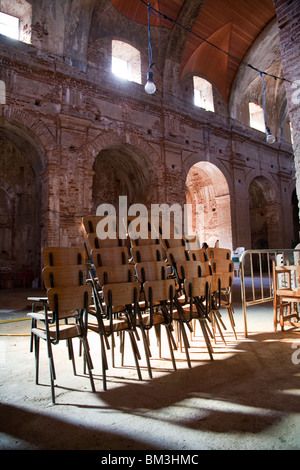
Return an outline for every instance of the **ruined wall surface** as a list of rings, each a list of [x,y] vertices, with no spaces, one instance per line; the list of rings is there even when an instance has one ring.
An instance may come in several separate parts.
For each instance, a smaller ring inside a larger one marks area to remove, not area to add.
[[[44,245],[82,245],[84,240],[81,218],[85,215],[94,213],[99,203],[106,202],[117,205],[119,195],[128,196],[128,204],[143,203],[150,209],[152,203],[186,204],[188,192],[196,193],[194,200],[202,204],[201,194],[209,194],[203,206],[203,217],[209,225],[211,240],[220,239],[220,246],[252,248],[251,222],[259,216],[250,213],[252,181],[262,176],[272,188],[272,200],[268,202],[268,208],[275,207],[275,216],[267,218],[276,222],[269,239],[269,247],[290,247],[293,239],[292,196],[295,185],[293,178],[294,171],[290,143],[283,141],[270,145],[265,142],[265,135],[230,117],[227,104],[219,99],[217,107],[221,112],[212,113],[196,107],[185,99],[188,88],[178,97],[162,93],[163,73],[158,78],[156,95],[146,95],[142,84],[123,81],[113,76],[109,69],[101,69],[100,57],[109,57],[108,42],[92,28],[93,41],[86,45],[86,56],[80,46],[76,62],[74,49],[72,59],[54,53],[49,42],[51,23],[47,23],[47,34],[39,29],[39,43],[36,32],[41,22],[36,21],[33,25],[34,38],[31,45],[0,37],[0,78],[5,84],[6,100],[0,107],[0,135],[6,142],[2,152],[4,159],[11,159],[7,146],[10,142],[28,163],[34,175],[35,193],[29,202],[38,220],[33,238],[37,253]],[[0,172],[0,187],[5,189],[13,177],[14,165],[10,165],[5,176]],[[164,52],[154,43],[158,64],[162,64]],[[146,70],[147,56],[145,46],[142,58],[142,70]],[[124,21],[122,39],[126,39],[128,20]],[[139,27],[143,41],[147,36],[147,29]],[[19,242],[27,244],[28,232]],[[192,167],[196,177],[187,178]],[[47,50],[41,50],[43,41],[47,42]]]
[[[298,0],[293,0],[288,2],[281,0],[274,0],[274,4],[278,21],[279,34],[280,40],[282,63],[284,74],[287,80],[285,85],[292,131],[297,186],[298,202],[300,199],[300,110],[300,72],[299,61],[300,39],[300,6]]]

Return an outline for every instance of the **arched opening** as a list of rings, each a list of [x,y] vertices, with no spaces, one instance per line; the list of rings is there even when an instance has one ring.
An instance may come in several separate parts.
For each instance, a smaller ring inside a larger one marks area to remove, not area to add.
[[[13,2],[10,0],[2,0],[0,3],[0,12],[2,13],[2,17],[0,21],[0,33],[7,36],[27,43],[31,43],[31,34],[32,12],[32,7],[30,3],[25,0],[18,0],[17,2]]]
[[[268,249],[277,248],[281,241],[279,234],[280,227],[279,220],[279,209],[274,188],[265,177],[260,176],[253,180],[249,188],[250,214],[251,238],[251,249]]]
[[[25,132],[15,128],[13,124],[8,122],[1,128],[0,149],[0,277],[1,283],[0,288],[15,287],[31,287],[33,280],[40,278],[41,221],[41,189],[40,174],[42,167],[40,156],[30,141],[30,138],[26,139]]]
[[[129,44],[122,41],[114,40],[112,42],[112,72],[121,78],[141,84],[141,57],[140,52],[135,48]]]
[[[188,174],[186,181],[187,191],[186,198],[187,204],[192,204],[192,216],[188,222],[189,227],[192,228],[192,232],[196,233],[201,244],[205,242],[210,246],[214,246],[218,239],[220,247],[232,249],[232,232],[229,188],[226,179],[221,171],[214,165],[208,162],[199,162],[192,166]]]
[[[214,112],[214,102],[213,95],[212,84],[206,80],[197,76],[193,76],[194,94],[194,105],[200,107],[208,111]]]
[[[265,132],[265,126],[263,108],[257,104],[253,102],[249,102],[249,111],[250,127],[251,127],[260,131]]]
[[[93,204],[92,207],[93,213],[96,213],[97,207],[101,204],[105,203],[112,204],[118,213],[119,199],[120,196],[127,196],[128,207],[133,204],[137,203],[146,205],[148,207],[151,202],[152,194],[151,188],[155,180],[154,173],[154,169],[148,157],[140,149],[128,144],[120,144],[111,146],[102,150],[95,159],[93,169],[95,173],[93,178],[92,197]]]

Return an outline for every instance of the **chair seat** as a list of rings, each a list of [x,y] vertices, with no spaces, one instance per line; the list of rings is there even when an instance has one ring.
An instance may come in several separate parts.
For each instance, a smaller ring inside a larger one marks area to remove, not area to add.
[[[71,339],[76,337],[81,336],[82,332],[80,327],[81,326],[72,324],[73,325],[60,325],[59,332],[59,338],[60,340],[64,340]],[[39,336],[42,339],[46,340],[46,330],[42,328],[33,328],[32,331],[35,335]],[[52,328],[49,328],[49,332],[50,338],[51,340],[55,340],[57,339],[56,334],[56,330]]]
[[[42,311],[32,312],[27,313],[27,316],[36,320],[41,321],[45,321],[45,315],[44,310],[40,310]],[[48,319],[51,320],[52,320],[53,316],[52,312],[50,311],[48,311]]]
[[[126,330],[130,327],[129,326],[127,320],[124,318],[119,318],[121,319],[117,319],[113,320],[112,325],[112,331],[114,332]],[[99,328],[97,323],[89,322],[88,323],[87,328],[95,332],[99,333]],[[105,329],[105,331],[109,333],[111,330],[111,323],[107,320],[103,320],[103,324]]]
[[[152,322],[151,319],[150,313],[146,313],[142,315],[142,325],[146,327],[152,325],[156,325],[163,324],[164,322],[164,318],[162,314],[158,312],[156,313],[153,314]],[[141,323],[139,319],[137,317],[136,324],[137,326],[141,326]]]
[[[186,305],[182,305],[182,309],[187,320],[190,320],[191,316],[190,318],[191,313],[190,310],[190,305],[188,304],[184,304]],[[180,321],[182,317],[177,309],[174,309],[172,313],[172,316],[173,320],[178,321]],[[199,314],[194,304],[193,306],[192,317],[194,319],[199,318]]]
[[[296,288],[292,289],[288,288],[285,288],[281,289],[277,289],[276,294],[281,297],[286,298],[291,298],[289,297],[295,298],[299,298],[300,300],[300,288]]]

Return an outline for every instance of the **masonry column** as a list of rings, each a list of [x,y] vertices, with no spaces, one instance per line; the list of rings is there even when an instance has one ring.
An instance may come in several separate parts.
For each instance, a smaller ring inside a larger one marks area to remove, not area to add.
[[[285,82],[286,91],[289,113],[292,129],[293,147],[294,151],[296,178],[296,186],[298,201],[300,201],[300,66],[299,67],[300,59],[300,7],[299,0],[273,0],[278,22],[283,71],[284,77],[290,82]],[[298,206],[300,209],[300,202],[298,202]]]

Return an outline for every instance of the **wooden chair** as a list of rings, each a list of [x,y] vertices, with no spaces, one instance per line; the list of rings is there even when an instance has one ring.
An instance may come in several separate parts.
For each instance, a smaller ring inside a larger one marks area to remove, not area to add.
[[[299,305],[300,299],[300,266],[298,265],[276,266],[275,261],[273,261],[273,288],[274,300],[273,304],[274,310],[274,329],[277,330],[278,323],[283,331],[286,324],[293,326],[299,327],[300,325]]]
[[[82,268],[85,262],[86,258],[86,253],[84,249],[76,247],[60,247],[56,246],[54,247],[44,247],[42,250],[42,255],[43,263],[45,267],[50,266],[59,266],[60,268],[70,266],[74,266],[76,265]],[[47,305],[48,301],[48,296],[31,296],[27,298],[32,302],[32,314],[36,314],[37,319],[42,320],[44,313],[44,305]],[[33,352],[33,334],[31,333],[30,347],[30,351]],[[31,324],[31,329],[35,326],[35,321],[33,317]],[[65,282],[68,278],[66,275]],[[59,272],[55,275],[58,276]],[[72,274],[70,271],[70,277]],[[73,285],[71,282],[69,285]]]
[[[128,228],[127,228],[129,239],[130,239],[131,247],[135,246],[152,245],[159,245],[160,243],[159,235],[151,228],[151,222],[147,219],[143,224],[143,228],[135,234],[132,225],[135,218],[131,218],[127,219]]]
[[[146,320],[142,320],[146,328],[150,329],[153,325],[156,329],[156,332],[160,332],[160,326],[163,325],[165,326],[168,343],[173,369],[176,370],[176,364],[173,350],[177,349],[175,341],[172,334],[173,330],[172,326],[175,288],[175,284],[173,279],[165,279],[157,280],[146,280],[143,284],[143,290],[145,297],[146,305],[149,313]],[[161,358],[161,346],[160,335],[158,336],[159,344],[159,355]]]
[[[126,237],[125,232],[120,235],[119,227],[118,223],[117,218],[113,217],[111,221],[112,236],[107,236],[107,238],[103,238],[98,236],[97,231],[97,225],[103,221],[109,220],[107,216],[85,216],[81,219],[85,230],[87,245],[87,250],[89,254],[93,249],[116,247],[117,246],[125,246],[126,241]]]
[[[163,252],[161,246],[156,244],[154,245],[153,245],[132,246],[131,251],[132,257],[135,264],[137,263],[151,261],[159,261],[163,260]]]
[[[84,318],[86,314],[91,299],[92,287],[88,285],[76,285],[78,286],[56,287],[47,289],[48,305],[44,304],[44,312],[40,322],[31,330],[34,337],[36,368],[36,382],[38,385],[39,359],[39,343],[40,339],[46,341],[49,361],[51,392],[52,402],[55,403],[55,395],[54,382],[56,378],[52,349],[52,345],[56,345],[63,340],[70,342],[73,338],[79,338],[83,345],[85,358],[88,368],[92,392],[95,388],[92,373],[93,364],[91,360],[84,322]],[[65,320],[65,324],[61,324],[61,320]],[[32,312],[27,315],[32,316]],[[72,323],[66,322],[72,320]],[[73,373],[76,374],[75,368]]]
[[[213,260],[224,259],[231,260],[231,250],[229,249],[213,247],[208,247],[207,250],[207,255],[209,260],[215,259]]]
[[[102,292],[105,309],[105,317],[103,318],[99,309],[97,309],[97,316],[103,320],[101,322],[105,328],[103,332],[99,326],[99,322],[96,323],[88,322],[88,328],[107,337],[112,337],[112,342],[111,346],[113,351],[115,346],[114,339],[114,333],[128,333],[131,343],[132,351],[139,379],[142,380],[142,377],[139,362],[141,358],[135,338],[136,322],[138,315],[140,286],[138,282],[127,282],[104,284]],[[120,334],[121,342],[122,366],[124,357],[124,334]],[[106,390],[106,378],[103,384]],[[113,357],[113,368],[114,366],[114,354]]]
[[[146,282],[153,282],[155,293],[157,290],[156,282],[161,283],[163,286],[168,278],[167,267],[165,261],[147,261],[143,263],[137,263],[135,267],[137,278],[141,285],[141,299],[145,303],[140,305],[142,314],[139,319],[139,321],[144,331],[148,331],[154,327],[159,347],[159,357],[161,357],[161,326],[163,325],[165,328],[169,346],[170,354],[174,370],[176,370],[176,366],[173,349],[177,349],[175,341],[173,337],[172,317],[167,313],[168,303],[168,299],[163,299],[165,303],[165,309],[162,310],[162,314],[157,312],[161,307],[161,301],[155,302],[151,296],[151,304],[144,287]],[[149,346],[149,357],[152,357],[151,351]],[[167,282],[167,286],[171,285]]]
[[[191,278],[185,278],[184,283],[184,290],[189,303],[189,308],[185,310],[188,317],[188,321],[197,320],[199,322],[206,345],[211,361],[213,359],[213,350],[210,339],[212,335],[208,326],[208,319],[211,307],[210,306],[211,297],[210,288],[211,277],[193,277]]]
[[[216,287],[215,302],[218,306],[217,311],[222,307],[226,308],[228,315],[230,323],[235,339],[237,338],[235,327],[234,315],[234,311],[232,303],[232,290],[234,279],[234,262],[230,259],[222,258],[217,259],[212,259],[210,262],[212,268],[212,272],[214,277],[214,284]]]
[[[86,253],[84,249],[76,247],[60,247],[57,246],[53,247],[46,247],[42,248],[42,257],[45,268],[47,266],[56,266],[77,265],[81,265],[85,264],[86,258]]]
[[[91,258],[93,263],[96,268],[100,266],[123,265],[128,264],[129,256],[128,251],[126,247],[122,247],[116,246],[118,247],[113,247],[96,249],[92,250],[91,254]]]
[[[204,262],[208,261],[208,258],[206,250],[202,248],[198,248],[200,249],[196,249],[190,250],[188,251],[190,259],[202,262]]]

